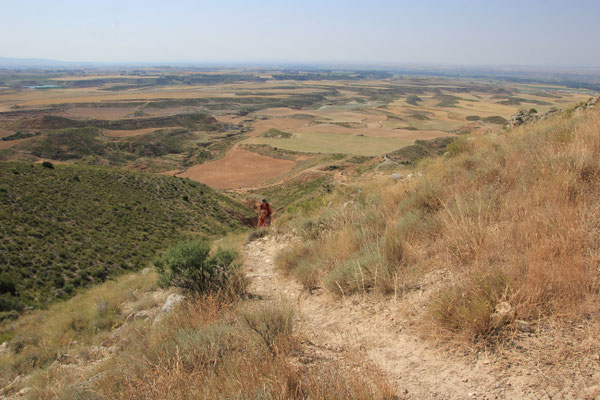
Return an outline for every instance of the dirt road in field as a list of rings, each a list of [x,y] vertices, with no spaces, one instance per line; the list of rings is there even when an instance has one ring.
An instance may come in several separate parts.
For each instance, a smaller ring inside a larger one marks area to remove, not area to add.
[[[319,289],[310,294],[296,282],[280,273],[276,268],[274,260],[278,251],[293,242],[294,238],[287,236],[261,238],[245,246],[245,266],[247,274],[251,281],[250,292],[260,301],[288,301],[296,306],[298,314],[297,328],[301,336],[305,337],[304,346],[315,355],[313,363],[325,359],[334,360],[342,365],[356,364],[357,355],[368,365],[377,367],[389,381],[399,399],[530,399],[553,398],[552,394],[534,382],[528,373],[508,374],[498,361],[488,356],[485,351],[463,352],[443,350],[419,338],[412,327],[411,314],[423,305],[428,290],[418,290],[397,300],[390,298],[379,300],[366,296],[335,298]],[[431,276],[426,278],[432,287],[444,277]]]

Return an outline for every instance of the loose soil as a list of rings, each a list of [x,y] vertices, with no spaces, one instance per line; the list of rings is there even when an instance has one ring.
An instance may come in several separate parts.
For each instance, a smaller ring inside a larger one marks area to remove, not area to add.
[[[186,178],[203,183],[214,188],[223,189],[248,188],[258,186],[264,182],[277,177],[291,170],[296,164],[294,161],[277,159],[261,155],[245,150],[235,148],[228,151],[223,158],[210,162],[193,166],[177,176]]]

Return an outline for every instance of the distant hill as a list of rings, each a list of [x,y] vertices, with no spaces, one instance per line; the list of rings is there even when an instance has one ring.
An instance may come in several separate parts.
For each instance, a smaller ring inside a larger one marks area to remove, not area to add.
[[[205,185],[175,177],[136,173],[118,169],[65,164],[45,167],[40,164],[20,163],[0,163],[0,275],[0,312],[47,304],[55,299],[68,297],[80,287],[103,281],[122,272],[142,268],[162,250],[186,234],[198,233],[208,236],[218,236],[243,227],[252,218],[252,211],[231,199],[214,191]]]

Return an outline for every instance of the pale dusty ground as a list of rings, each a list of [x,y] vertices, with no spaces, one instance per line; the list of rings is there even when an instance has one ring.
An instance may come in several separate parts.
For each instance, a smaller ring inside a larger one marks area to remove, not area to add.
[[[563,376],[565,385],[545,373],[545,368],[526,358],[527,352],[549,343],[529,337],[529,342],[516,347],[522,359],[517,358],[512,350],[489,353],[483,350],[461,351],[439,347],[418,337],[411,317],[422,307],[433,290],[446,276],[438,271],[424,278],[422,287],[397,300],[390,298],[377,300],[370,296],[335,299],[319,290],[309,294],[296,282],[276,270],[274,259],[278,251],[292,242],[293,237],[263,238],[245,245],[246,272],[251,281],[250,293],[263,301],[286,301],[295,304],[299,315],[297,326],[300,334],[305,336],[306,352],[314,354],[313,361],[332,360],[349,366],[359,353],[367,364],[379,368],[393,387],[398,398],[407,399],[504,399],[599,398],[600,390],[590,379],[581,381],[577,372],[570,376]]]

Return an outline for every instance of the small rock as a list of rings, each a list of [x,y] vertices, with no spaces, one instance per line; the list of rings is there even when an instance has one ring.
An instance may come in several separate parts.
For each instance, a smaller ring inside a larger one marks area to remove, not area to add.
[[[114,354],[118,351],[118,347],[116,345],[112,345],[112,346],[107,347],[106,351],[110,354]]]
[[[398,181],[402,179],[402,175],[398,173],[394,173],[391,175],[391,179],[395,181]]]
[[[491,324],[494,329],[498,329],[499,328],[511,319],[513,313],[512,306],[507,302],[502,302],[497,304],[495,308],[495,312],[491,316]]]
[[[153,313],[149,310],[141,310],[141,311],[130,313],[126,319],[127,323],[135,320],[145,320],[151,317]]]
[[[32,388],[30,387],[25,387],[23,388],[17,392],[17,396],[24,396],[32,390]]]
[[[170,312],[174,309],[177,304],[184,300],[185,300],[185,296],[183,296],[179,294],[172,294],[170,295],[169,295],[164,305],[162,306],[161,311],[166,312],[166,313]]]

